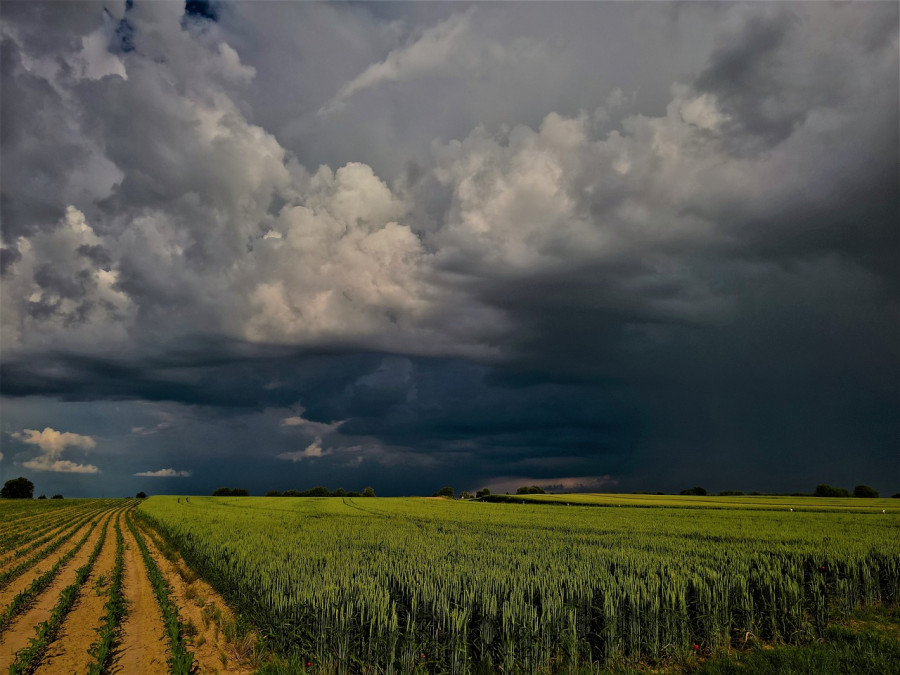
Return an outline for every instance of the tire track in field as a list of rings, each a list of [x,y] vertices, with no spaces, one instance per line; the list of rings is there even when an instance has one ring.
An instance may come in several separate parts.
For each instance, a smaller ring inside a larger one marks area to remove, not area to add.
[[[151,555],[171,586],[180,619],[183,623],[190,623],[197,631],[196,635],[188,637],[189,646],[194,655],[200,673],[216,673],[220,675],[248,675],[255,670],[246,662],[256,637],[250,636],[241,644],[230,643],[225,639],[223,623],[234,620],[233,614],[221,596],[206,582],[195,574],[177,553],[173,554],[174,562],[166,557],[160,550],[160,535],[138,519],[137,524],[142,532]],[[219,623],[212,616],[216,614],[222,619]],[[208,613],[204,620],[204,608]]]
[[[50,617],[62,590],[75,581],[77,569],[87,562],[103,529],[102,520],[78,552],[59,572],[53,581],[36,599],[29,609],[14,619],[0,637],[0,667],[5,668],[14,662],[16,652],[27,646],[31,639],[35,634],[35,628]],[[103,513],[97,518],[105,518],[109,513]],[[28,579],[27,586],[37,574]]]
[[[105,611],[105,604],[109,591],[109,583],[115,562],[116,542],[114,527],[114,522],[122,517],[119,510],[110,522],[104,546],[95,562],[93,570],[82,588],[78,599],[66,618],[59,635],[49,648],[36,672],[39,675],[56,675],[60,673],[86,673],[94,659],[89,653],[89,648],[96,640]],[[102,576],[106,583],[99,587],[97,583]]]
[[[167,672],[168,647],[162,615],[151,584],[139,548],[129,528],[122,527],[125,544],[124,558],[125,562],[123,593],[127,604],[126,617],[122,625],[121,637],[115,650],[114,664],[110,672],[125,675],[162,673]]]

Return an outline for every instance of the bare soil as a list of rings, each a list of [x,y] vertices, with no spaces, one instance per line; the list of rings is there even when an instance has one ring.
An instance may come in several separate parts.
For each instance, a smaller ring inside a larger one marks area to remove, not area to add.
[[[109,596],[111,579],[115,563],[116,543],[114,521],[121,518],[121,511],[110,523],[104,545],[85,584],[75,604],[65,620],[57,638],[50,646],[36,673],[40,675],[56,675],[62,673],[86,673],[93,659],[89,652],[90,647],[98,638],[98,631],[105,613],[105,604]]]
[[[99,524],[79,551],[59,572],[50,586],[41,593],[31,607],[16,618],[0,637],[0,668],[5,668],[14,661],[16,653],[27,645],[35,634],[35,628],[49,618],[62,590],[72,583],[75,579],[77,569],[87,562],[104,526]],[[52,555],[53,561],[48,563],[44,560],[39,571],[33,571],[15,581],[22,583],[11,586],[25,588],[41,573],[53,565],[57,559],[63,555],[65,551]],[[0,600],[0,606],[5,606],[16,594],[7,595],[8,587]],[[67,551],[75,545],[77,538],[70,546],[62,547]],[[108,514],[104,514],[100,517],[105,519]]]
[[[139,549],[130,530],[123,526],[123,534],[125,542],[123,592],[127,605],[127,614],[122,626],[121,638],[115,650],[115,660],[111,672],[125,675],[162,673],[167,672],[168,645],[162,615],[151,584],[147,576],[146,568]]]
[[[217,673],[221,675],[244,675],[254,672],[251,661],[256,638],[252,635],[228,640],[225,627],[234,622],[234,616],[221,596],[206,582],[198,577],[186,564],[177,552],[167,551],[172,557],[171,561],[161,552],[159,535],[142,524],[142,529],[149,549],[155,561],[172,586],[174,600],[178,607],[178,612],[182,622],[192,627],[190,631],[196,630],[196,634],[188,637],[189,648],[193,651],[201,673]]]

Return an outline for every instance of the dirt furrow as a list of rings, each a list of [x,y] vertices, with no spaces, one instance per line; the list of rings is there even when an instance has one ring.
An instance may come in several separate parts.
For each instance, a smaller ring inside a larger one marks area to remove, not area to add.
[[[74,527],[78,525],[78,518],[53,531],[51,539],[35,548],[29,550],[30,543],[24,544],[5,556],[0,564],[0,573],[5,572],[21,563],[25,559],[43,552],[54,545],[60,538],[64,536]],[[89,514],[84,514],[85,523],[89,521]],[[36,538],[40,538],[47,535],[42,535]],[[77,542],[77,538],[72,538]]]
[[[25,647],[35,634],[35,628],[41,623],[49,618],[62,590],[75,580],[77,569],[87,562],[102,531],[102,521],[93,531],[85,544],[78,552],[59,572],[52,583],[38,597],[32,606],[12,622],[0,637],[0,667],[6,667],[14,661],[16,652]],[[38,573],[28,575],[27,586]],[[42,568],[47,570],[53,563]],[[53,555],[54,560],[60,556]],[[105,514],[101,517],[105,520]]]
[[[115,562],[116,542],[113,518],[110,522],[106,539],[92,571],[81,591],[78,599],[67,617],[57,638],[51,645],[36,672],[40,675],[55,675],[61,673],[86,673],[93,660],[88,650],[98,636],[97,630],[100,626],[105,612],[104,606],[108,596],[110,580]],[[118,513],[116,518],[122,517]]]
[[[126,675],[145,673],[149,674],[167,672],[168,642],[166,638],[162,616],[141,555],[133,536],[127,527],[122,527],[125,540],[125,566],[123,591],[127,605],[127,614],[122,626],[121,639],[115,651],[114,665],[110,672]]]
[[[89,528],[92,522],[99,521],[102,515],[98,515],[83,524],[74,535],[61,547],[37,563],[21,576],[14,580],[7,586],[0,591],[0,608],[5,608],[18,593],[28,587],[34,579],[48,570],[63,556],[75,546]]]
[[[140,523],[150,553],[172,586],[174,600],[178,606],[179,617],[186,627],[188,646],[194,654],[200,673],[217,673],[221,675],[243,675],[255,671],[250,662],[255,641],[254,636],[238,637],[234,630],[234,617],[222,597],[206,582],[201,579],[186,565],[177,552],[169,550],[172,560],[161,553],[160,546],[162,542],[157,533]]]

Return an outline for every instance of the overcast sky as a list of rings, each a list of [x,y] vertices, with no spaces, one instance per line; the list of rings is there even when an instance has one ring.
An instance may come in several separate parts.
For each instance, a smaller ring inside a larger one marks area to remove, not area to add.
[[[811,491],[817,483],[870,484],[888,495],[900,491],[900,145],[898,141],[898,3],[271,3],[129,2],[2,2],[2,326],[0,479],[27,475],[41,492],[79,496],[208,492],[223,484],[256,492],[323,485],[390,495],[537,484],[561,489],[674,491],[699,484],[710,490]]]

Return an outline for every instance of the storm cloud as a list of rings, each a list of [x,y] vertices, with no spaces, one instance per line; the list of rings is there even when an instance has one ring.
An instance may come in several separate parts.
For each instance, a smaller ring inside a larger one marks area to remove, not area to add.
[[[563,488],[671,490],[698,483],[714,489],[807,490],[818,482],[868,483],[892,493],[900,482],[895,450],[900,410],[898,8],[888,3],[659,4],[577,3],[472,4],[146,3],[5,3],[2,7],[2,369],[4,475],[33,463],[22,428],[69,428],[96,439],[96,476],[80,477],[76,489],[92,494],[152,477],[154,490],[202,491],[241,481],[255,491],[326,484],[396,494],[534,483]]]

